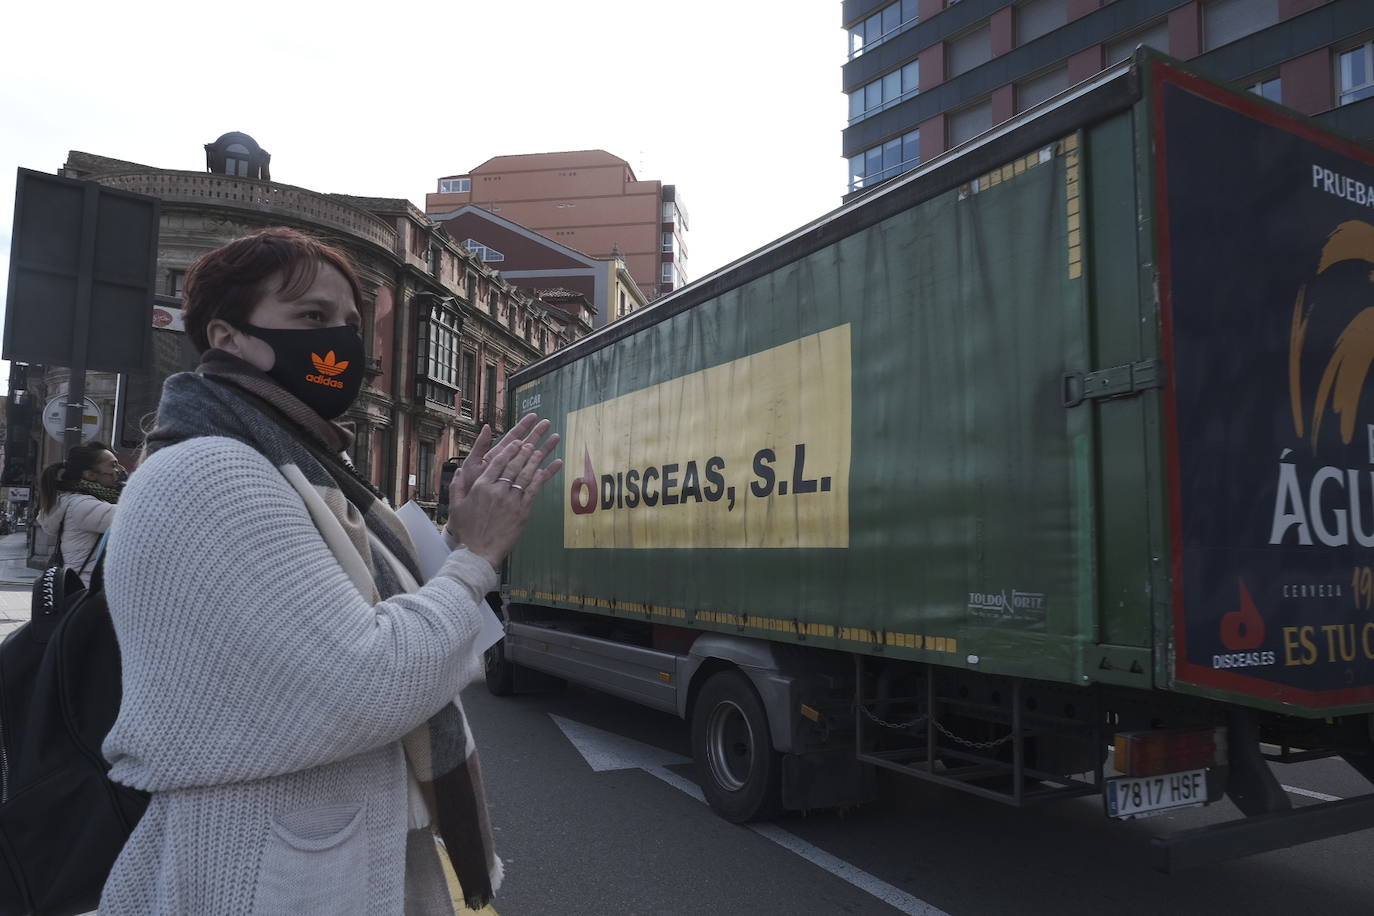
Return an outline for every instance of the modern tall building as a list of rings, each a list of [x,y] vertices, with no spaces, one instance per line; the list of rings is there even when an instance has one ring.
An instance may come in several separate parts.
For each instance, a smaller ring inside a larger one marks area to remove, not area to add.
[[[843,65],[843,88],[849,98],[849,119],[841,143],[849,164],[849,194],[854,194],[917,166],[1131,55],[1136,45],[1146,45],[1186,61],[1205,74],[1240,85],[1359,139],[1374,139],[1374,0],[909,0],[843,0],[843,24],[850,36],[848,61]]]
[[[601,150],[497,156],[467,173],[440,178],[436,192],[426,194],[426,214],[441,222],[466,205],[476,206],[592,257],[602,259],[621,256],[637,284],[651,300],[687,283],[687,214],[675,187],[655,180],[638,180],[627,161]]]

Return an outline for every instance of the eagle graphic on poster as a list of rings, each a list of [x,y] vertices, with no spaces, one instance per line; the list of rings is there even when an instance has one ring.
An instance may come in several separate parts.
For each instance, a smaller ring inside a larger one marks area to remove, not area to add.
[[[1313,450],[1317,449],[1322,425],[1329,412],[1338,417],[1340,441],[1348,447],[1354,438],[1362,393],[1374,358],[1374,266],[1374,225],[1361,221],[1347,221],[1336,226],[1323,247],[1314,279],[1299,290],[1293,312],[1289,359],[1289,388],[1295,431],[1299,437],[1310,434]],[[1319,326],[1327,332],[1321,335],[1311,335],[1312,319],[1321,310]],[[1314,376],[1316,383],[1310,402],[1304,402],[1305,382],[1310,386]],[[1353,282],[1364,286],[1359,295],[1351,295]],[[1318,366],[1326,358],[1317,377],[1312,359]],[[1310,403],[1310,429],[1305,421]],[[1322,283],[1329,276],[1337,282]]]

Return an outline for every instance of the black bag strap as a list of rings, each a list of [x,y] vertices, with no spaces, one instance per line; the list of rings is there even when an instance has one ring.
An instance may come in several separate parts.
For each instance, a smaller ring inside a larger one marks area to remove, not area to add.
[[[79,573],[84,573],[87,567],[90,563],[92,559],[102,547],[107,536],[103,533],[95,545],[93,545],[87,556],[78,570]]]
[[[104,560],[106,556],[105,549],[109,536],[108,531],[102,534],[92,552],[96,559],[93,569],[92,568],[88,590],[93,593],[103,591],[103,572]],[[87,562],[92,558],[88,555]]]
[[[65,565],[65,559],[62,553],[62,537],[65,526],[66,517],[69,507],[63,507],[63,513],[59,525],[59,530],[56,536],[56,541],[53,549],[50,553],[48,564],[50,567]],[[61,494],[59,494],[58,501],[58,506],[62,505]]]

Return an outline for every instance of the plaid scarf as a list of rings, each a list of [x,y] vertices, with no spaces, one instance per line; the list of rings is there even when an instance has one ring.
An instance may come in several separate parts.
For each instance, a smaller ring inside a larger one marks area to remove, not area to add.
[[[67,489],[68,492],[74,492],[89,495],[108,503],[113,504],[117,503],[121,492],[120,488],[106,486],[90,481],[82,479]]]
[[[386,501],[340,454],[352,443],[352,430],[336,422],[327,421],[256,368],[234,356],[214,349],[207,351],[197,372],[171,376],[164,387],[156,426],[146,442],[148,454],[179,441],[202,436],[226,436],[249,445],[274,463],[312,509],[321,499],[346,533],[353,550],[330,541],[331,548],[366,599],[374,603],[418,587],[421,577],[408,534]],[[402,740],[408,763],[419,783],[430,813],[431,829],[439,835],[470,909],[480,909],[491,901],[502,870],[492,841],[477,751],[457,697]]]

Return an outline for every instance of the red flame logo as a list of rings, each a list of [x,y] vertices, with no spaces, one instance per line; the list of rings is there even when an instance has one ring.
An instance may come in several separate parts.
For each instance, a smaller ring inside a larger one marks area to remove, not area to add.
[[[595,511],[597,507],[597,480],[589,454],[589,450],[584,446],[584,474],[572,481],[570,494],[571,506],[573,513],[579,515],[589,514]]]
[[[1224,615],[1221,620],[1220,629],[1221,641],[1228,650],[1237,651],[1255,650],[1264,643],[1265,624],[1243,580],[1239,580],[1239,609]]]

